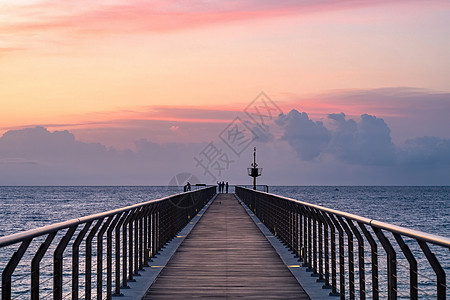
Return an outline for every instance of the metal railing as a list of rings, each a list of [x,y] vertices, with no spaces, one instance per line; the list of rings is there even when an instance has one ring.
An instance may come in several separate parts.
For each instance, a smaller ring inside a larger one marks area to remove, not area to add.
[[[445,270],[450,270],[449,252],[450,248],[450,239],[405,228],[343,212],[276,195],[236,186],[236,194],[268,228],[281,241],[295,254],[312,275],[317,277],[317,282],[323,282],[323,288],[331,289],[330,295],[340,296],[341,299],[369,298],[374,299],[420,298],[435,299],[445,299],[448,292]],[[355,244],[359,258],[355,259]]]
[[[256,190],[261,191],[268,193],[269,191],[269,186],[267,185],[256,185]],[[254,188],[250,185],[240,185],[238,186],[246,188],[250,189],[252,189]]]
[[[75,219],[3,237],[0,237],[0,250],[3,257],[12,253],[2,272],[1,299],[27,298],[36,299],[50,298],[57,299],[71,298],[98,299],[109,299],[114,295],[121,295],[120,288],[127,288],[127,283],[134,280],[144,266],[148,266],[149,261],[188,223],[215,194],[216,187],[209,187],[195,191],[179,194],[126,207]],[[20,265],[20,274],[14,274],[18,265]],[[44,288],[44,282],[53,285]]]

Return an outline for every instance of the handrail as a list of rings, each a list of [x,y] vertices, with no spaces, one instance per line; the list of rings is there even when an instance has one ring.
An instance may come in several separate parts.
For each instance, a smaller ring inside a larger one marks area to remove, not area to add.
[[[450,250],[450,238],[448,238],[411,229],[372,219],[341,211],[336,210],[313,204],[279,195],[272,194],[254,190],[248,189],[256,193],[269,194],[275,197],[296,203],[330,213],[346,218],[354,220],[364,224],[374,226],[378,228],[383,229],[413,238],[415,238],[441,246],[448,247]],[[248,188],[240,187],[246,189]]]
[[[6,246],[28,239],[30,239],[46,234],[64,229],[78,225],[84,223],[113,215],[134,209],[170,199],[177,196],[183,196],[191,192],[185,192],[169,196],[144,202],[104,212],[81,217],[36,228],[25,231],[20,232],[6,236],[0,237],[0,248]]]
[[[84,294],[86,299],[96,294],[98,299],[109,298],[114,294],[120,295],[120,288],[127,287],[127,281],[132,280],[141,268],[147,265],[150,258],[156,256],[165,244],[175,237],[180,230],[187,224],[216,193],[215,185],[190,192],[185,192],[108,211],[53,224],[6,236],[0,238],[0,251],[6,251],[1,257],[14,250],[6,246],[17,246],[17,250],[11,254],[11,258],[2,271],[1,296],[3,300],[24,296],[22,291],[28,288],[32,300],[42,297],[39,293],[42,284],[54,283],[50,289],[54,299],[62,299],[62,294],[71,295],[75,300],[79,293],[80,267],[84,265]],[[19,267],[21,274],[31,279],[14,288],[13,274],[22,260],[26,266]],[[63,253],[68,246],[73,247],[71,271],[68,275],[64,273],[70,266],[64,264],[64,258],[69,259]],[[40,274],[40,261],[47,265],[53,265],[53,273]],[[66,286],[71,281],[64,281],[63,277],[72,275],[71,287]],[[44,258],[49,248],[54,252],[52,257]],[[35,238],[46,237],[44,241]],[[102,280],[106,273],[107,281]],[[105,262],[106,268],[102,267]],[[84,246],[80,247],[82,241]],[[96,290],[91,289],[96,286]]]
[[[373,219],[370,224],[371,226],[387,230],[391,232],[396,233],[416,239],[431,243],[437,245],[446,247],[450,249],[450,238],[448,238],[411,229],[379,221]]]
[[[409,290],[408,299],[418,299],[419,292],[439,300],[446,299],[447,290],[445,270],[450,269],[447,252],[450,248],[450,239],[356,215],[277,195],[253,190],[247,188],[236,186],[236,194],[255,214],[265,226],[297,256],[300,262],[312,272],[312,276],[317,276],[319,282],[324,282],[323,288],[331,288],[330,295],[339,295],[341,299],[365,299],[369,293],[373,299],[385,298],[396,299]],[[364,258],[370,254],[370,279],[365,269],[368,262]],[[427,278],[429,273],[435,273],[436,279],[434,283]],[[432,291],[427,284],[432,283],[435,287],[435,295],[428,294]],[[399,266],[408,264],[409,272],[405,272]],[[385,262],[378,260],[383,254],[387,257]],[[425,271],[422,265],[428,261],[428,267]],[[434,244],[433,253],[428,244]],[[444,270],[441,262],[447,263]],[[409,284],[401,282],[409,279]],[[358,251],[355,256],[355,245]],[[417,280],[420,274],[422,281]]]

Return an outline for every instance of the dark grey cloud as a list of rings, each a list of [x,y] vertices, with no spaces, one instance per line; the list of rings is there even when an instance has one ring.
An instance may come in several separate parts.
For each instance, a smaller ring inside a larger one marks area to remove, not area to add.
[[[332,132],[332,137],[329,145],[328,150],[334,154],[339,158],[350,163],[366,165],[375,165],[392,164],[395,160],[395,151],[394,146],[391,140],[390,130],[384,120],[367,114],[361,115],[361,121],[357,122],[351,119],[347,120],[344,113],[338,114],[331,114],[327,117],[333,121],[338,125],[336,131]]]
[[[287,116],[282,114],[276,123],[283,127],[284,133],[282,139],[287,141],[290,146],[296,151],[301,160],[308,161],[313,160],[323,155],[330,155],[339,161],[351,164],[365,166],[373,165],[378,166],[429,166],[450,164],[450,140],[436,137],[423,137],[407,140],[403,145],[394,145],[391,139],[391,130],[384,120],[368,114],[361,115],[360,120],[347,119],[344,113],[332,114],[328,116],[335,128],[330,130],[324,126],[322,122],[313,122],[306,113],[300,113],[296,110],[292,110]]]
[[[71,161],[85,157],[92,159],[101,158],[108,154],[108,149],[102,145],[97,143],[83,143],[75,140],[74,135],[66,130],[62,131],[49,132],[45,127],[36,127],[34,128],[28,128],[21,130],[13,130],[6,132],[0,140],[0,152],[3,157],[16,158],[24,158],[44,162],[57,162]]]
[[[281,140],[275,139],[269,131],[261,130],[266,136],[263,145],[258,146],[258,162],[264,169],[264,174],[259,182],[267,184],[395,184],[403,185],[416,184],[448,184],[448,174],[450,174],[450,140],[436,137],[422,137],[411,139],[401,145],[394,145],[391,141],[389,127],[383,119],[365,114],[358,119],[347,118],[344,113],[328,115],[333,126],[325,127],[324,123],[312,120],[307,114],[293,110],[287,114],[279,116],[276,123],[282,128],[271,128],[282,131]],[[198,156],[207,143],[157,143],[148,139],[140,139],[135,142],[135,150],[126,150],[122,151],[96,143],[79,142],[72,133],[67,131],[59,131],[51,132],[42,127],[8,131],[0,139],[0,185],[165,185],[175,175],[181,172],[190,172],[202,179],[202,169],[196,166],[193,157]],[[248,179],[246,168],[252,161],[252,146],[240,159],[228,153],[235,162],[225,174],[223,179],[240,184],[245,183]]]
[[[364,113],[370,112],[370,114],[384,119],[391,129],[391,135],[395,143],[403,143],[408,139],[412,139],[422,136],[437,136],[445,138],[450,138],[450,133],[447,129],[449,124],[448,121],[448,113],[450,110],[450,93],[448,92],[408,87],[391,87],[389,88],[368,89],[334,90],[324,94],[314,95],[314,101],[322,107],[341,107],[338,111],[343,111],[354,118]],[[302,103],[302,97],[293,95],[292,99],[294,108],[298,103]],[[321,113],[327,114],[331,111],[325,111],[322,108]],[[307,103],[311,99],[304,99]]]
[[[399,149],[399,160],[402,164],[409,165],[420,165],[439,166],[450,165],[450,139],[441,139],[443,138],[425,136],[420,138],[410,139],[406,141],[404,146]]]
[[[249,127],[251,129],[252,133],[256,138],[256,141],[262,143],[266,143],[270,142],[274,140],[274,135],[272,134],[270,130],[270,126],[266,124],[262,124],[256,125],[253,123],[249,121],[244,121]]]
[[[294,109],[286,115],[282,114],[278,117],[277,124],[284,127],[284,133],[281,139],[288,142],[296,151],[299,157],[303,160],[311,160],[317,158],[326,147],[331,137],[330,131],[324,127],[323,123],[319,121],[312,121],[305,112],[301,113]]]
[[[145,139],[136,142],[137,151],[126,150],[121,152],[113,148],[109,148],[97,143],[87,143],[76,140],[73,134],[67,131],[60,131],[50,132],[42,126],[20,130],[9,131],[0,138],[0,185],[86,185],[109,184],[145,184],[150,185],[159,184],[164,185],[174,174],[192,167],[192,149],[198,149],[198,145],[171,144],[163,145],[153,143]]]

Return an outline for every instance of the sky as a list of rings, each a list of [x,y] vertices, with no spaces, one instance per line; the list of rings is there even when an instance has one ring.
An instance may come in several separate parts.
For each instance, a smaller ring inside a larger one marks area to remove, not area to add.
[[[272,185],[450,185],[450,84],[450,2],[439,0],[424,1],[406,0],[241,1],[226,0],[162,1],[102,0],[98,1],[0,0],[0,185],[165,185],[178,176],[195,175],[199,182],[210,184],[222,180],[235,184],[251,183],[246,170],[252,161],[253,148],[257,146],[257,159],[264,172],[257,183]]]

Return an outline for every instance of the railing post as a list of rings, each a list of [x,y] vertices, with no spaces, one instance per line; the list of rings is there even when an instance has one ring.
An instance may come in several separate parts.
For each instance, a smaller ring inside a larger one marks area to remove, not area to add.
[[[128,249],[127,247],[128,243],[127,224],[131,223],[131,221],[135,213],[136,209],[132,209],[129,213],[126,219],[123,223],[122,228],[122,250],[123,248],[122,263],[123,268],[122,271],[123,272],[122,279],[122,287],[124,288],[128,288],[127,282],[128,280]]]
[[[343,300],[345,299],[345,260],[344,239],[344,235],[343,230],[341,226],[337,220],[335,219],[333,215],[328,216],[330,217],[339,233],[339,261],[340,271],[339,269],[340,277],[340,298]]]
[[[85,273],[85,298],[86,300],[90,300],[92,295],[92,268],[91,270],[92,264],[92,241],[99,228],[102,223],[104,218],[102,218],[97,220],[97,222],[92,229],[88,235],[87,239],[86,240],[86,252]]]
[[[145,251],[144,262],[144,266],[149,266],[149,262],[151,261],[151,227],[152,223],[151,222],[151,217],[153,208],[154,207],[150,206],[148,208],[148,212],[146,216],[146,227],[145,234],[146,238],[145,243]]]
[[[358,222],[359,227],[362,229],[363,233],[368,241],[371,248],[371,259],[372,281],[372,299],[374,300],[378,300],[379,298],[379,294],[378,267],[378,257],[377,244],[376,242],[370,233],[367,229],[364,224]]]
[[[324,271],[325,283],[323,287],[324,288],[331,288],[329,279],[330,275],[329,269],[330,269],[329,245],[329,232],[328,227],[329,229],[328,221],[321,211],[317,209],[317,214],[323,225],[324,237],[323,235],[324,243],[324,247],[323,245],[324,253],[324,267],[325,273]]]
[[[327,246],[327,242],[324,243],[324,232],[327,225],[319,211],[313,208],[311,211],[313,214],[318,224],[318,237],[319,235],[318,242],[319,246],[318,254],[319,262],[318,269],[319,277],[317,281],[320,282],[326,282],[323,274],[328,272],[326,269],[324,273],[324,254],[328,251],[326,250],[325,249],[324,244],[326,244]],[[325,287],[326,286],[328,285],[325,283]],[[326,237],[327,239],[327,234]]]
[[[41,245],[33,258],[31,264],[31,300],[37,300],[41,297],[39,297],[40,282],[39,284],[40,278],[40,263],[42,259],[49,247],[55,236],[56,236],[57,231],[48,234],[45,240]]]
[[[166,222],[166,218],[165,205],[162,203],[161,203],[159,208],[158,215],[158,234],[159,232],[158,239],[158,244],[157,253],[159,253],[162,249],[162,248],[165,243],[165,232],[166,228],[165,224]]]
[[[297,203],[296,207],[298,218],[298,224],[297,222],[298,230],[298,247],[299,257],[298,261],[300,262],[301,260],[303,263],[304,242],[304,237],[303,239],[304,234],[303,221],[304,216],[303,215],[302,205],[298,204]]]
[[[120,252],[120,229],[124,230],[122,226],[128,217],[130,213],[130,211],[126,211],[121,217],[120,221],[116,224],[115,231],[115,293],[114,295],[118,296],[122,295],[120,291],[121,284],[120,281],[120,257],[121,259]]]
[[[29,239],[23,241],[16,252],[12,255],[12,257],[6,266],[2,273],[2,300],[7,300],[11,299],[11,277],[17,265],[23,256],[25,252],[30,244],[32,240],[33,239]]]
[[[302,217],[303,221],[303,253],[302,257],[303,261],[303,266],[308,267],[306,268],[311,268],[311,267],[308,263],[308,257],[309,253],[308,246],[308,236],[309,232],[308,225],[308,219],[306,211],[306,209],[303,205],[302,207],[302,211],[303,211]]]
[[[393,235],[409,263],[410,267],[410,299],[415,300],[419,299],[418,298],[418,281],[417,266],[417,262],[408,246],[406,244],[400,235],[396,233],[393,233]]]
[[[162,216],[162,210],[161,206],[163,205],[158,205],[158,209],[156,213],[155,223],[156,237],[155,242],[156,240],[155,255],[159,254],[161,244],[162,236],[162,223],[161,218],[162,220],[161,214]]]
[[[72,246],[72,299],[74,300],[78,299],[79,285],[79,247],[81,243],[89,229],[92,223],[92,221],[90,221],[85,224],[84,228],[80,231]],[[36,298],[37,299],[40,297]]]
[[[142,214],[142,210],[139,210],[138,214],[134,220],[134,247],[133,266],[134,264],[133,276],[139,276],[138,272],[140,268],[139,263],[140,250],[139,247],[140,243],[139,239],[139,235],[140,227],[139,229],[140,222],[139,222],[141,214]]]
[[[322,223],[316,211],[314,209],[313,212],[317,220],[318,226],[318,253],[319,263],[318,265],[319,281],[324,281],[323,262],[323,257],[324,253],[323,248],[323,230]]]
[[[148,238],[148,248],[149,254],[148,252],[149,258],[150,261],[154,255],[154,248],[155,244],[154,243],[154,217],[156,206],[157,205],[152,205],[150,209],[148,218],[149,218]]]
[[[330,248],[331,254],[331,272],[332,282],[331,287],[332,285],[332,292],[329,294],[334,296],[338,295],[337,288],[337,269],[336,252],[337,254],[336,247],[336,237],[335,239],[336,232],[334,223],[326,212],[323,212],[322,214],[328,225],[330,229],[330,234],[331,250]]]
[[[142,269],[142,264],[140,258],[142,258],[141,249],[143,247],[140,247],[141,243],[142,235],[139,234],[143,232],[142,231],[141,221],[144,213],[144,209],[142,208],[141,208],[138,213],[134,221],[134,270],[134,274],[135,276],[139,276],[139,275],[138,271]]]
[[[362,300],[366,299],[365,275],[365,270],[364,249],[364,240],[361,234],[358,230],[354,224],[350,219],[346,218],[346,220],[349,226],[352,230],[355,235],[358,242],[358,263],[359,273],[360,299]]]
[[[54,252],[54,285],[53,296],[54,300],[61,300],[63,293],[63,253],[75,231],[78,226],[76,226],[69,228],[65,235],[61,240]]]
[[[122,225],[122,282],[121,287],[124,288],[128,288],[127,281],[128,277],[127,272],[127,254],[128,256],[127,247],[128,240],[127,229],[127,225],[132,216],[134,210],[130,210],[127,216]],[[117,288],[116,286],[116,290],[117,292]]]
[[[317,229],[316,218],[314,214],[314,213],[310,207],[304,207],[305,215],[307,215],[308,219],[308,256],[309,262],[308,262],[310,270],[311,271],[313,272],[312,276],[317,276],[318,272],[317,273],[318,268],[317,263]]]
[[[283,222],[282,223],[282,232],[283,230],[282,239],[283,239],[285,244],[288,249],[291,248],[290,241],[290,221],[291,223],[290,213],[288,209],[287,208],[287,201],[282,201],[281,213]]]
[[[439,262],[429,248],[426,242],[418,240],[417,241],[426,257],[433,269],[436,275],[436,292],[437,300],[444,300],[446,297],[446,279],[445,272],[441,266]]]
[[[354,259],[353,234],[346,222],[345,222],[341,216],[337,216],[337,219],[343,228],[347,235],[348,252],[349,272],[349,292],[350,300],[354,300],[355,298],[355,280]]]
[[[114,230],[118,222],[122,219],[121,216],[127,213],[120,213],[116,215],[115,214],[115,218],[112,222],[108,228],[107,233],[107,274],[106,276],[107,280],[106,289],[107,295],[107,299],[111,299],[112,295],[112,258],[113,254],[112,239],[112,233]]]
[[[133,214],[128,223],[128,274],[128,281],[133,282],[135,281],[133,276],[134,270],[134,262],[133,255],[134,251],[133,246],[133,242],[134,238],[133,233],[134,221],[138,212],[136,209],[133,213]]]
[[[142,230],[141,235],[143,235],[142,244],[143,262],[142,266],[140,267],[147,267],[149,266],[148,261],[148,218],[148,211],[151,210],[147,207],[146,206],[145,211],[143,218]]]
[[[294,233],[294,226],[295,228],[294,221],[294,214],[291,207],[291,203],[287,203],[287,207],[289,218],[289,229],[288,233],[289,245],[290,252],[291,250],[294,255],[295,251],[294,250],[295,248],[294,243],[295,245],[294,238],[295,234]]]
[[[388,299],[391,300],[397,299],[397,282],[396,263],[397,265],[396,258],[396,253],[394,249],[389,241],[385,236],[381,230],[381,229],[372,226],[373,229],[383,247],[386,252],[387,256],[387,260],[388,282]]]
[[[152,245],[151,256],[154,257],[156,256],[157,242],[157,214],[158,214],[157,210],[157,206],[155,204],[154,210],[151,217],[152,225],[152,229],[151,227],[152,233]]]
[[[103,236],[106,231],[108,227],[111,223],[114,217],[115,216],[110,216],[105,223],[104,223],[97,236],[97,299],[102,299],[103,292]]]
[[[300,257],[299,248],[300,248],[299,241],[299,221],[298,216],[299,216],[297,208],[297,205],[294,203],[292,204],[293,208],[293,236],[293,244],[295,257],[298,258]]]
[[[309,209],[310,216],[313,223],[313,273],[316,277],[318,274],[318,253],[317,227],[317,222],[311,209]]]

